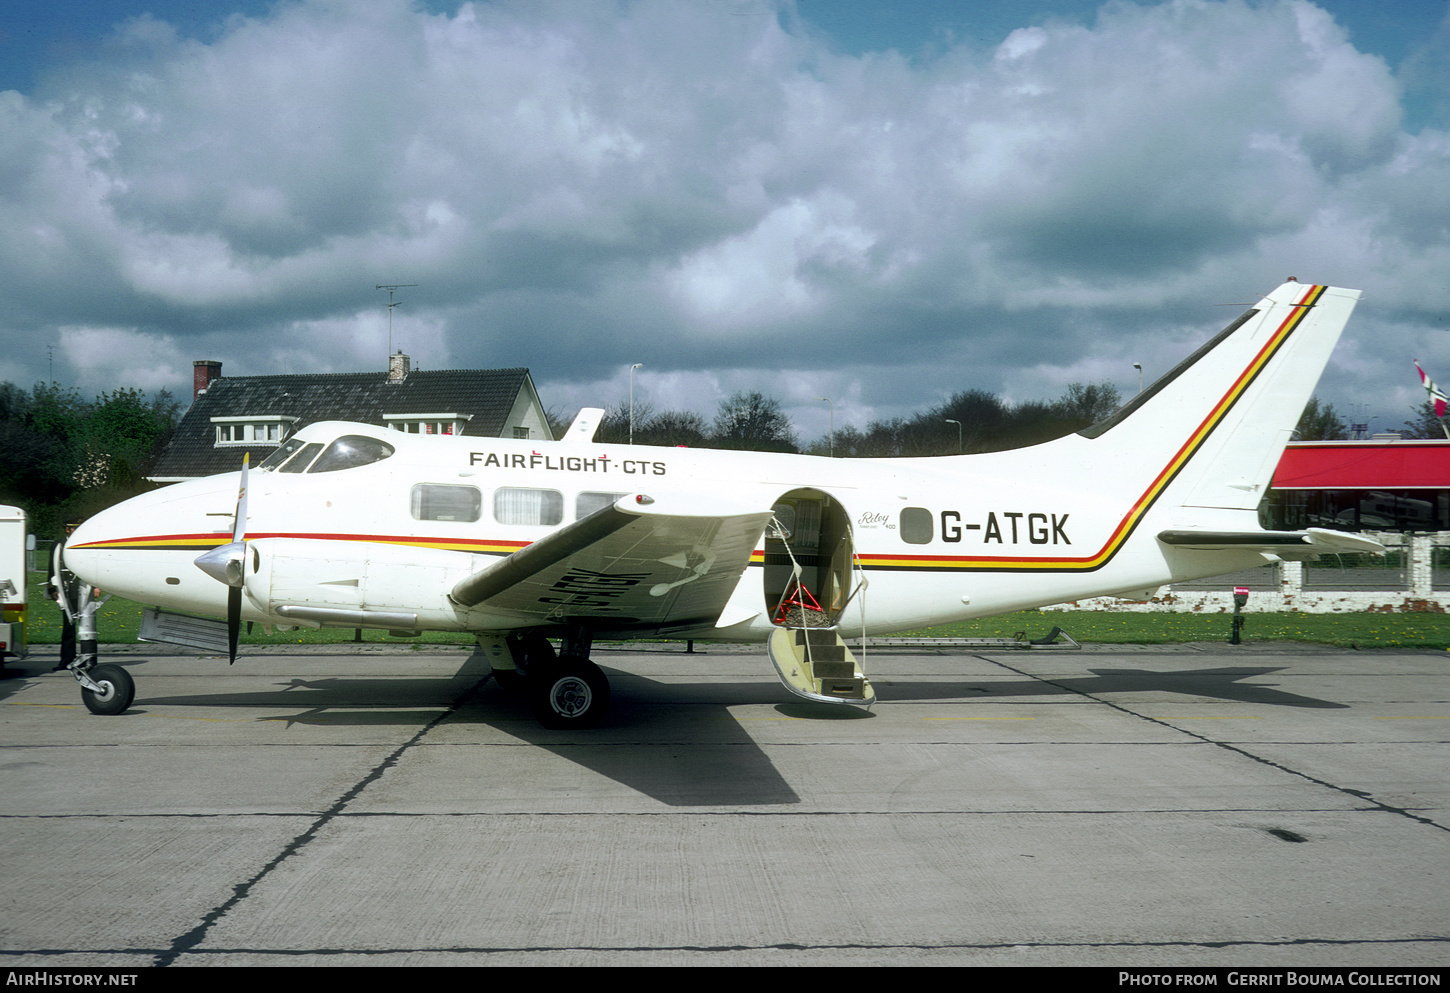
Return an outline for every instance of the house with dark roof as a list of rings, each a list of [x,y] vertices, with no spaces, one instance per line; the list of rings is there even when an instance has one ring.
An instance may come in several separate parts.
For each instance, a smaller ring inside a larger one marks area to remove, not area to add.
[[[392,355],[387,375],[378,372],[220,377],[221,363],[205,359],[194,362],[194,400],[149,478],[157,482],[173,482],[239,469],[244,453],[250,453],[253,466],[263,460],[297,429],[315,421],[340,420],[386,426],[404,432],[553,440],[546,416],[527,369],[411,371],[407,355]]]

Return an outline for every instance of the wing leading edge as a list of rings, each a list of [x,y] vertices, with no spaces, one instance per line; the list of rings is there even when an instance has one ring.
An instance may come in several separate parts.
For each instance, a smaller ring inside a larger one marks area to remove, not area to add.
[[[449,597],[460,606],[502,609],[560,623],[585,623],[597,629],[634,630],[690,627],[713,623],[723,610],[772,515],[770,510],[728,510],[718,513],[680,513],[661,508],[642,495],[631,495],[522,549],[456,583]]]

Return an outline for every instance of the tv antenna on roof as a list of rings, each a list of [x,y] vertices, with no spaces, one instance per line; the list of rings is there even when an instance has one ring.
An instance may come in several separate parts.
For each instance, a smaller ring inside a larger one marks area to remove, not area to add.
[[[420,284],[376,284],[375,289],[387,289],[389,293],[389,301],[387,305],[389,322],[388,327],[389,336],[387,354],[390,359],[392,352],[392,309],[402,301],[394,301],[394,291],[399,288],[414,287]]]

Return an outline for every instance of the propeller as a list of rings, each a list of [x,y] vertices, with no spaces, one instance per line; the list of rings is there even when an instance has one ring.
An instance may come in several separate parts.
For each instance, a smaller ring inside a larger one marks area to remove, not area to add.
[[[232,541],[200,555],[194,561],[199,568],[228,587],[227,622],[229,664],[235,662],[240,628],[246,548],[245,537],[247,514],[247,487],[250,453],[245,453],[242,465],[239,492],[235,513]]]

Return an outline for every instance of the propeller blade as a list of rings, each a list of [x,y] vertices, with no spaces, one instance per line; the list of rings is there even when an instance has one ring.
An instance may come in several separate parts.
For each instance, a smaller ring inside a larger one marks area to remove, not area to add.
[[[238,500],[234,515],[233,545],[237,549],[233,561],[237,568],[228,568],[228,608],[227,619],[229,654],[229,665],[235,662],[240,629],[245,557],[245,538],[247,519],[248,481],[250,452],[244,454],[240,477]]]
[[[207,551],[195,559],[194,563],[207,574],[228,587],[227,614],[227,626],[230,664],[235,662],[239,637],[246,554],[245,536],[247,517],[247,484],[250,456],[248,452],[243,458],[237,504],[234,516],[233,541]]]
[[[247,487],[250,453],[244,454],[240,478],[240,483],[238,499],[234,517],[234,530],[232,539],[234,543],[243,541],[245,536],[247,515]]]
[[[237,586],[228,588],[228,603],[227,620],[229,655],[229,664],[233,664],[236,659],[241,616],[242,592],[241,587]]]

